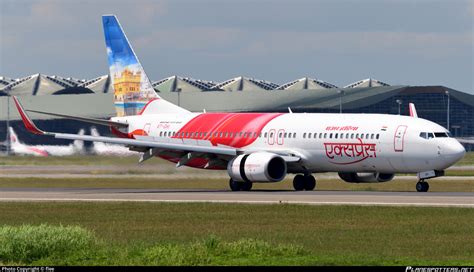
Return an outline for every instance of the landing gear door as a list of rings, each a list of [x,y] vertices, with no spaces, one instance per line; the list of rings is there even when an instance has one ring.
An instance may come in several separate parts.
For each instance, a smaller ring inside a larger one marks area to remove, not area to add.
[[[398,126],[395,132],[394,139],[394,151],[397,152],[403,152],[404,148],[404,139],[407,128],[407,126],[403,125],[399,125],[401,126]]]

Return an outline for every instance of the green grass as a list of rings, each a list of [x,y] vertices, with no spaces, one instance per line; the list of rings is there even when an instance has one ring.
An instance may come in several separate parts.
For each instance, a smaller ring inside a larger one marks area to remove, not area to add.
[[[44,224],[36,226],[27,225],[17,226],[4,226],[0,227],[0,260],[14,262],[21,262],[27,264],[39,259],[48,258],[61,258],[78,252],[85,251],[94,244],[95,238],[91,232],[83,228],[76,226],[50,226]]]
[[[456,164],[456,166],[473,165],[474,165],[474,152],[466,152],[466,153],[463,159]]]
[[[124,157],[116,156],[85,156],[75,155],[73,156],[56,156],[42,157],[20,156],[15,156],[1,157],[0,165],[65,165],[117,165],[138,164],[138,156],[128,156]],[[156,161],[164,161],[162,160],[153,160]]]
[[[196,203],[83,203],[45,202],[31,203],[5,202],[0,204],[0,222],[9,226],[35,225],[46,224],[53,226],[79,226],[94,235],[96,243],[89,247],[89,251],[75,250],[78,252],[61,259],[54,254],[32,262],[32,264],[75,264],[84,265],[107,264],[139,265],[160,264],[254,264],[286,265],[290,264],[311,265],[474,265],[474,209],[462,208],[384,207],[279,205],[247,205]],[[9,264],[13,263],[30,264],[18,259],[6,259],[2,256],[0,262]]]
[[[308,253],[298,246],[290,245],[274,245],[260,240],[250,239],[240,239],[236,241],[226,242],[212,235],[207,238],[186,244],[163,243],[150,245],[146,245],[142,243],[136,243],[131,246],[121,246],[99,240],[94,233],[80,226],[60,226],[42,224],[38,225],[4,226],[0,228],[0,263],[9,264],[34,265],[127,265],[135,264],[140,265],[209,265],[224,264],[271,263],[277,259],[281,263],[293,262],[304,257],[308,258]]]

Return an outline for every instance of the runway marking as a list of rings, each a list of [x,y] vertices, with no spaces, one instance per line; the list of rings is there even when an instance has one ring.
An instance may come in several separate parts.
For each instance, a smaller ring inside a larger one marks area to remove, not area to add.
[[[343,205],[366,206],[397,206],[428,207],[451,207],[474,208],[474,204],[464,203],[415,203],[417,202],[409,203],[376,202],[361,202],[353,201],[355,202],[333,201],[300,201],[268,200],[189,200],[171,200],[149,199],[98,199],[60,198],[47,198],[49,199],[41,198],[0,198],[0,202],[56,202],[139,202],[184,203],[212,203],[235,204],[288,204],[311,205]]]

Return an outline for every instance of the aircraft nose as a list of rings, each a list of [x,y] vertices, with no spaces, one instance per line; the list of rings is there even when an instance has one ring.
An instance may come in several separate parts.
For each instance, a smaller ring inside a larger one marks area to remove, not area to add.
[[[452,165],[464,157],[466,151],[465,150],[463,146],[457,141],[452,141],[445,145],[442,152],[443,157],[448,160]]]

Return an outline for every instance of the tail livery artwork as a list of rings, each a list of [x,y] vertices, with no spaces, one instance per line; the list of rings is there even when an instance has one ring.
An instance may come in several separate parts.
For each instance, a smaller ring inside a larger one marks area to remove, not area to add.
[[[156,156],[175,163],[178,167],[185,166],[205,169],[228,170],[230,187],[233,191],[250,190],[254,182],[280,182],[290,173],[295,175],[293,182],[295,190],[314,190],[316,183],[312,173],[325,172],[337,172],[343,181],[356,183],[371,182],[384,182],[392,180],[395,173],[418,173],[419,181],[416,186],[417,191],[428,191],[427,179],[443,175],[445,169],[460,160],[466,154],[463,146],[444,128],[430,121],[417,117],[414,105],[410,107],[411,116],[376,114],[262,113],[192,113],[159,97],[153,89],[150,82],[115,16],[107,15],[102,17],[111,77],[113,81],[115,105],[117,110],[117,116],[107,120],[93,119],[54,113],[50,114],[108,126],[117,137],[108,137],[46,132],[36,127],[16,97],[15,102],[25,125],[31,132],[63,139],[81,140],[123,145],[141,154],[140,162]]]

